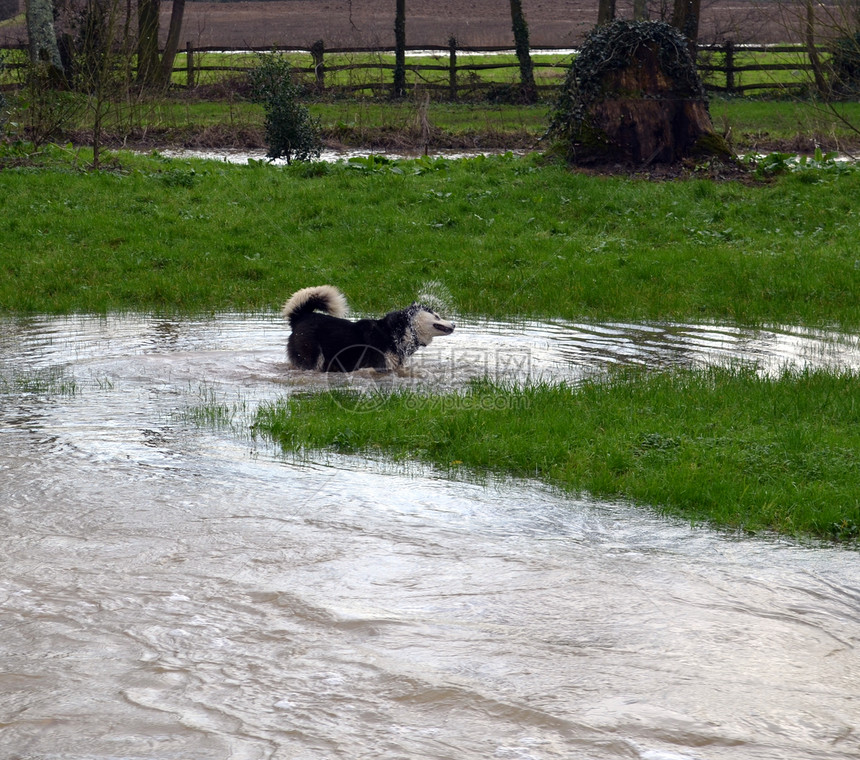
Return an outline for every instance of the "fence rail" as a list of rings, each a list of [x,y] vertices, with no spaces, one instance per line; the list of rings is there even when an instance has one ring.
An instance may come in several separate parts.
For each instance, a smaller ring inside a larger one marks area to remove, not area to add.
[[[741,46],[729,41],[719,45],[700,45],[698,49],[698,69],[708,91],[740,95],[751,92],[777,89],[792,90],[808,88],[812,79],[813,65],[809,62],[807,46],[801,45],[757,46],[745,45]],[[347,72],[392,72],[396,65],[380,60],[363,62],[326,64],[327,58],[357,54],[392,55],[391,48],[370,47],[356,48],[324,48],[321,42],[310,48],[271,48],[230,51],[219,48],[195,48],[189,43],[186,49],[186,86],[193,87],[203,72],[245,72],[250,67],[196,64],[195,57],[202,58],[208,53],[267,53],[274,52],[308,54],[314,59],[311,66],[293,68],[295,74],[312,78],[318,90],[330,89],[339,92],[358,92],[364,90],[385,93],[392,85],[381,76],[372,77],[363,82],[330,84],[330,76]],[[406,63],[406,70],[427,90],[443,93],[452,100],[457,100],[462,92],[486,91],[504,84],[504,82],[489,80],[477,81],[476,74],[519,69],[519,62],[509,60],[487,63],[463,63],[459,55],[489,55],[514,52],[511,47],[475,48],[448,45],[406,49],[410,55],[425,53],[429,57],[448,58],[446,63]],[[540,91],[549,93],[560,88],[575,51],[568,48],[542,48],[532,54],[557,54],[560,60],[554,62],[533,60],[533,69],[547,72],[547,83],[537,83]],[[786,55],[796,59],[789,62],[771,63],[748,60],[754,56]],[[795,77],[763,77],[741,81],[747,75],[760,73],[764,75],[787,71]],[[818,56],[826,57],[829,51],[823,47],[817,47]],[[439,77],[439,81],[422,76],[426,73]],[[438,76],[447,73],[447,82]]]
[[[350,94],[368,90],[377,95],[390,90],[392,83],[386,73],[394,70],[395,65],[383,59],[393,54],[392,49],[376,47],[327,48],[320,42],[310,47],[280,47],[229,49],[218,47],[195,47],[189,42],[177,58],[181,64],[173,68],[174,84],[192,89],[208,79],[207,75],[246,74],[255,64],[247,58],[255,54],[276,53],[307,55],[311,60],[310,65],[293,67],[293,73],[306,79],[319,91]],[[752,92],[779,89],[787,90],[808,88],[813,78],[813,68],[805,45],[739,46],[730,41],[719,45],[699,45],[697,66],[706,88],[711,92],[741,95]],[[407,49],[407,55],[437,58],[438,62],[406,62],[406,69],[415,84],[455,101],[467,93],[478,93],[516,83],[516,74],[511,74],[507,80],[483,76],[493,72],[518,69],[519,63],[511,60],[515,52],[509,47],[459,48],[454,44],[447,46],[425,46]],[[558,55],[557,61],[533,60],[533,67],[538,73],[538,90],[548,94],[559,89],[576,51],[569,48],[542,48],[532,54]],[[474,63],[463,62],[463,56],[510,53],[506,61]],[[327,63],[351,55],[377,55],[379,59],[357,62]],[[788,55],[794,60],[776,63],[756,61],[754,57]],[[217,54],[236,57],[236,64],[206,63]],[[362,71],[368,76],[349,78],[342,74]],[[27,64],[7,62],[7,69],[21,68]],[[829,51],[819,46],[817,53],[825,59]],[[786,71],[788,76],[773,76]]]

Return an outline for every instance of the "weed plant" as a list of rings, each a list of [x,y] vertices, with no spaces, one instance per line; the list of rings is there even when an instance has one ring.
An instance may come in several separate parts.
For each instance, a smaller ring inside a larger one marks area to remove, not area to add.
[[[785,372],[776,378],[765,377],[748,367],[655,372],[624,370],[577,385],[505,387],[482,381],[445,401],[445,414],[439,414],[439,398],[405,390],[377,402],[373,414],[357,414],[355,400],[336,393],[294,396],[260,408],[255,426],[290,451],[317,449],[421,459],[451,473],[466,469],[541,478],[564,489],[655,506],[667,513],[742,531],[766,531],[856,541],[860,533],[860,403],[860,378],[857,374],[816,371]]]

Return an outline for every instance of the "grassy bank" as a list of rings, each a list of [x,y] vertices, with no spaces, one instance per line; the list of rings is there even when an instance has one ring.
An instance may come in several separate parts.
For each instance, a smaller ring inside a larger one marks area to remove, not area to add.
[[[761,378],[750,368],[656,373],[626,371],[576,386],[503,388],[479,382],[465,393],[449,397],[427,397],[404,391],[383,400],[371,414],[355,413],[355,400],[338,394],[296,395],[260,410],[256,426],[288,450],[325,449],[341,452],[380,453],[397,458],[417,458],[454,473],[462,468],[542,478],[566,490],[654,505],[669,514],[733,529],[856,540],[860,529],[860,488],[857,476],[860,463],[860,379],[857,375],[819,372],[786,373],[774,379]]]
[[[0,173],[0,309],[9,312],[101,312],[126,309],[194,312],[275,309],[295,289],[328,281],[342,287],[357,311],[378,312],[412,300],[426,282],[439,282],[451,293],[451,309],[470,314],[581,319],[727,321],[741,324],[784,323],[852,329],[860,325],[860,262],[857,255],[859,172],[809,169],[760,185],[706,181],[665,182],[584,176],[532,156],[395,162],[372,159],[349,165],[243,166],[125,155],[118,170],[96,173],[73,170],[67,161],[37,169],[11,166]]]

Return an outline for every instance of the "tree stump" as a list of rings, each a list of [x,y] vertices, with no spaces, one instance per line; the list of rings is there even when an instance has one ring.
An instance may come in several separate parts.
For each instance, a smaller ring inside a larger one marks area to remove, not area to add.
[[[714,132],[704,88],[682,34],[664,22],[639,22],[617,21],[594,30],[570,70],[549,131],[565,142],[568,158],[575,163],[606,161],[641,165],[677,163],[688,157],[711,156],[729,158],[733,154],[725,140]]]

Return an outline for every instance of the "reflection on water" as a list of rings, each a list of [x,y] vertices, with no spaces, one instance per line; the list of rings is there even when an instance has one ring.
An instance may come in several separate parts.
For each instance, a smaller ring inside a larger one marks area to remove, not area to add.
[[[857,732],[860,628],[860,562],[853,552],[723,536],[617,504],[565,497],[528,482],[452,483],[416,466],[414,473],[358,458],[289,462],[241,430],[256,403],[296,389],[325,388],[326,378],[286,368],[284,325],[274,315],[178,320],[128,316],[5,319],[0,327],[0,725],[3,756],[43,758],[518,758],[855,758],[860,750]],[[798,330],[744,331],[721,327],[458,322],[458,332],[416,355],[411,369],[384,382],[455,389],[469,377],[575,379],[605,365],[624,362],[660,366],[746,359],[774,371],[787,364],[859,366],[857,342]],[[188,421],[187,409],[214,399],[243,408],[234,428],[198,428]]]

